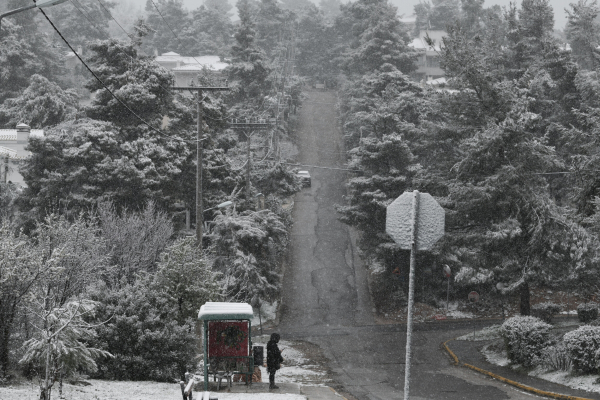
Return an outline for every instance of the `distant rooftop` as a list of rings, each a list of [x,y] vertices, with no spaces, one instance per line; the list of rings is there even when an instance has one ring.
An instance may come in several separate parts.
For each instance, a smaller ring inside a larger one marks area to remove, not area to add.
[[[219,56],[210,55],[206,56],[181,56],[180,54],[173,52],[168,52],[154,58],[159,63],[178,63],[179,66],[173,69],[180,70],[199,70],[204,67],[216,71],[222,70],[228,66],[228,64],[221,61]]]

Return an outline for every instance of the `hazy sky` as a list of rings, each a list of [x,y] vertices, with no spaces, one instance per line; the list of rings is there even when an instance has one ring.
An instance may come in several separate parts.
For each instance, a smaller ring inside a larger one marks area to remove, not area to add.
[[[578,0],[550,0],[550,3],[554,10],[555,14],[555,28],[563,29],[566,23],[566,17],[564,9],[568,7],[570,3],[574,3]],[[421,0],[390,0],[390,2],[396,6],[399,14],[410,15],[413,13],[414,5],[418,4]],[[489,7],[494,4],[497,4],[503,6],[508,6],[511,0],[486,0],[483,7]],[[183,2],[188,8],[193,9],[204,3],[203,0],[183,0]],[[144,6],[147,0],[132,0],[135,2],[143,6]],[[228,0],[232,5],[236,3],[236,0]],[[317,4],[318,4],[320,0],[310,0]],[[512,0],[520,4],[521,0]],[[346,2],[345,0],[341,2]]]

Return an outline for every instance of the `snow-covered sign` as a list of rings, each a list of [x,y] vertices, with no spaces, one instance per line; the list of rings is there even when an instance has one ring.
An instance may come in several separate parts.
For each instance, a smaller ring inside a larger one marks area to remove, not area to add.
[[[474,291],[473,291],[468,294],[468,300],[471,302],[478,302],[480,297],[478,293]]]
[[[429,193],[419,193],[417,216],[417,229],[416,246],[417,250],[428,250],[444,235],[445,217],[445,211]],[[401,248],[407,250],[411,250],[412,240],[412,226],[413,192],[405,192],[395,200],[387,207],[386,222],[386,231]]]
[[[247,303],[210,302],[208,302],[201,306],[198,316],[198,319],[203,320],[216,320],[239,319],[252,319],[253,315],[253,310],[251,305]]]
[[[443,268],[444,273],[447,278],[449,278],[451,275],[451,270],[450,268],[446,263]]]

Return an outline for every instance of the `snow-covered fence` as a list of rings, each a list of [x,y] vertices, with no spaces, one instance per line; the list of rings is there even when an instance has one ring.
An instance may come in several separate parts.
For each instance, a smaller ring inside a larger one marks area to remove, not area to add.
[[[583,303],[578,305],[577,310],[579,321],[584,323],[588,323],[594,320],[598,317],[598,304],[594,302],[589,302],[587,303]]]
[[[596,326],[590,326],[586,325],[565,334],[563,340],[571,358],[575,370],[581,373],[592,373],[598,370],[600,358],[600,327]]]
[[[508,356],[511,362],[527,367],[533,366],[535,360],[540,358],[542,350],[550,343],[550,330],[551,326],[538,318],[530,316],[515,316],[504,322],[501,327],[500,332],[504,340]]]

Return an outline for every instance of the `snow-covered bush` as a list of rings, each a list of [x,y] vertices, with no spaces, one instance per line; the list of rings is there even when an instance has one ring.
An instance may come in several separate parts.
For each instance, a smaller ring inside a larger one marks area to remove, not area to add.
[[[554,303],[550,302],[546,302],[542,303],[536,304],[531,307],[531,315],[537,317],[548,323],[552,323],[552,317],[560,312],[561,308],[560,306]]]
[[[586,323],[590,322],[598,317],[598,304],[594,302],[589,302],[587,303],[579,304],[577,308],[577,312],[578,316],[580,322]]]
[[[572,364],[570,354],[568,350],[563,342],[560,342],[555,345],[547,347],[542,350],[541,355],[539,359],[539,364],[545,369],[549,371],[570,371]]]
[[[597,371],[600,352],[600,327],[586,325],[565,334],[563,341],[570,354],[574,369],[581,373],[591,373]]]
[[[509,319],[502,324],[500,331],[504,341],[508,357],[512,363],[521,365],[525,367],[529,367],[533,366],[535,360],[541,356],[542,351],[550,342],[550,335],[549,331],[551,326],[538,318],[530,316],[516,316]]]

